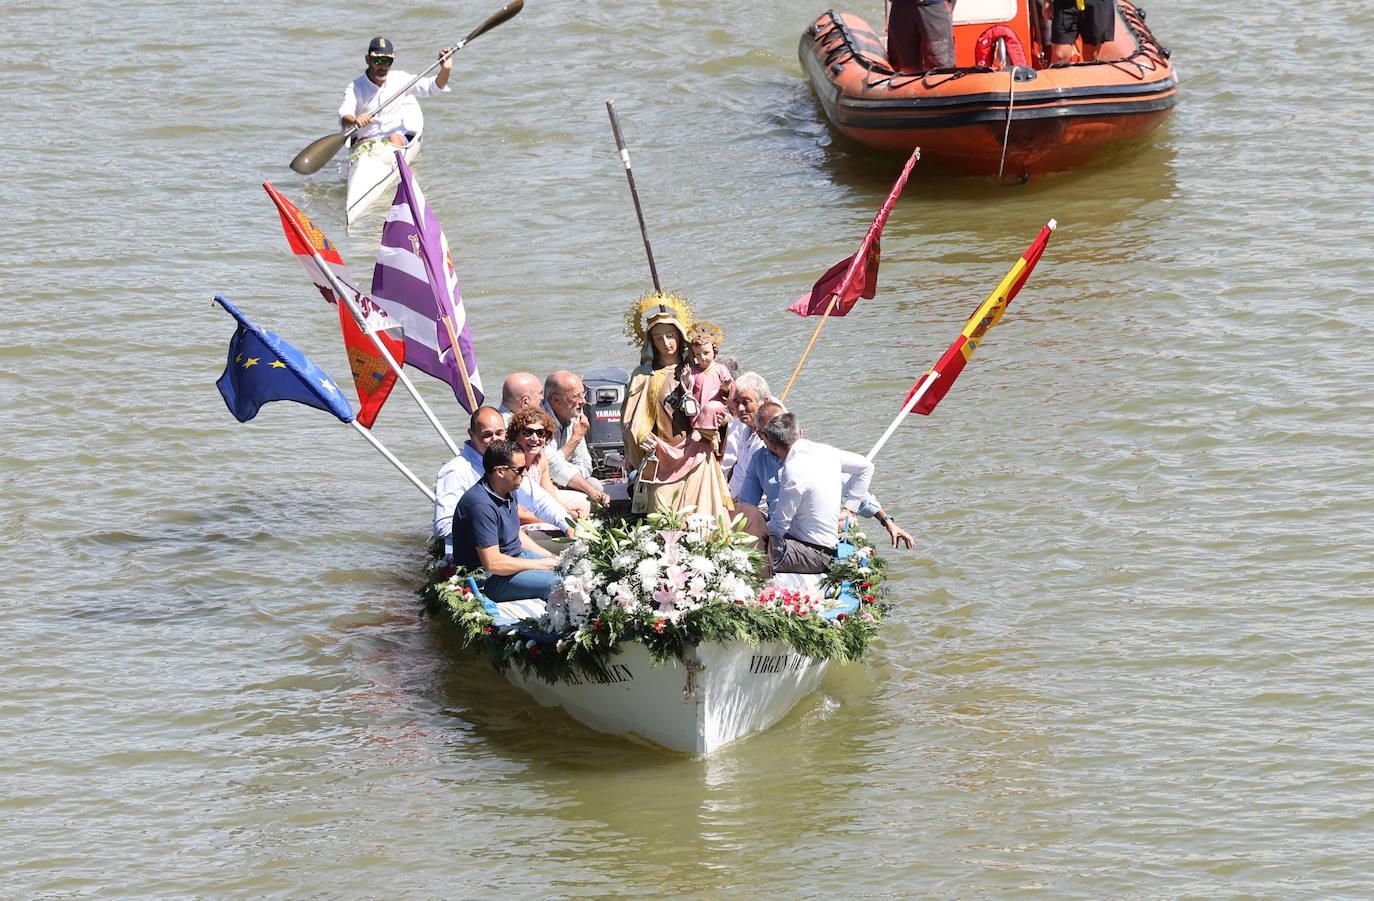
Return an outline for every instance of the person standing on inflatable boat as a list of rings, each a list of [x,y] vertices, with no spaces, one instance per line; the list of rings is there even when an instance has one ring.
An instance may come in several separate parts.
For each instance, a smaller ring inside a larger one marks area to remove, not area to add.
[[[951,8],[945,0],[892,0],[887,23],[887,51],[889,63],[896,72],[923,72],[938,68],[953,68],[956,62]]]
[[[1075,42],[1082,36],[1082,61],[1089,62],[1099,60],[1103,46],[1115,38],[1116,0],[1044,0],[1044,13],[1051,23],[1051,65],[1068,64],[1074,62]]]
[[[406,98],[379,108],[408,85],[415,76],[400,70],[394,70],[395,52],[393,42],[383,37],[374,37],[370,43],[365,59],[367,66],[364,74],[348,84],[338,112],[342,126],[346,129],[356,125],[358,129],[352,139],[352,143],[373,138],[386,138],[392,145],[405,146],[408,142],[406,135],[407,113],[413,114],[419,109],[415,97],[436,95],[447,92],[452,66],[452,56],[443,59],[439,73],[432,78],[422,78],[406,91]],[[443,48],[439,56],[449,53],[451,48]]]

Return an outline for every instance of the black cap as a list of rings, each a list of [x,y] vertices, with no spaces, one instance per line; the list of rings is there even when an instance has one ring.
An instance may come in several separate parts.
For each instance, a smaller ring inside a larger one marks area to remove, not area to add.
[[[387,39],[379,36],[372,39],[368,48],[368,55],[392,57],[394,58],[395,52],[393,43]]]

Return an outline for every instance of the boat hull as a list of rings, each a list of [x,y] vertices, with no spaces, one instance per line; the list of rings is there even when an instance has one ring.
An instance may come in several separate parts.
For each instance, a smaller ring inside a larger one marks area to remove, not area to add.
[[[800,39],[799,57],[826,114],[835,127],[854,140],[882,151],[908,152],[919,146],[923,160],[963,174],[1025,179],[1081,165],[1108,145],[1144,135],[1165,120],[1177,101],[1178,83],[1167,57],[1132,4],[1120,0],[1116,40],[1105,47],[1111,61],[1038,69],[1026,65],[1002,69],[970,67],[919,74],[894,73],[888,66],[885,47],[869,24],[854,16],[830,11],[818,18]]]
[[[767,729],[787,714],[801,699],[815,690],[829,663],[803,656],[788,644],[705,643],[696,647],[691,668],[679,661],[655,666],[642,642],[627,642],[608,664],[608,679],[549,683],[512,665],[504,671],[509,679],[545,706],[559,706],[580,722],[602,733],[634,735],[669,749],[706,755],[748,734]]]
[[[388,198],[399,181],[399,171],[395,159],[396,146],[378,139],[361,143],[350,155],[346,199],[346,219],[348,225],[352,225],[380,200]],[[424,133],[417,130],[404,149],[403,157],[409,166],[419,154]]]

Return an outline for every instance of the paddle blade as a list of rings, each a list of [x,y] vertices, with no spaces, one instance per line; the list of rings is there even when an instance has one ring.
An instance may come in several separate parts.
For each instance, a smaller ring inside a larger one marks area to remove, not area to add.
[[[484,33],[502,24],[512,18],[520,12],[524,4],[524,0],[516,0],[508,4],[468,34],[458,46],[462,46]]]
[[[348,137],[348,133],[341,133],[322,137],[313,142],[301,151],[290,163],[290,168],[298,173],[307,175],[315,173],[343,147]]]

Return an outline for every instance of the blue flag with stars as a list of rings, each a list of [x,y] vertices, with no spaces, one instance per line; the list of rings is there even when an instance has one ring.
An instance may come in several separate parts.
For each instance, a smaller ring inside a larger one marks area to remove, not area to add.
[[[330,412],[346,423],[355,419],[351,405],[334,381],[297,350],[274,334],[253,325],[232,303],[218,295],[214,298],[240,323],[231,340],[225,371],[216,383],[231,413],[242,423],[253,419],[263,404],[271,401],[291,400]]]

